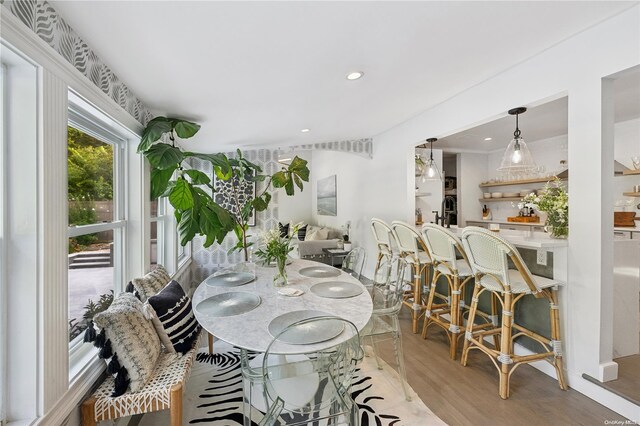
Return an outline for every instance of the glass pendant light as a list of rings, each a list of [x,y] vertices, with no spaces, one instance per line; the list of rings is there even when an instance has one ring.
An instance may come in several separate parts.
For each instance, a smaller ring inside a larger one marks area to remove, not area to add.
[[[433,144],[438,138],[430,138],[426,140],[430,145],[430,156],[426,163],[426,168],[425,166],[424,172],[422,176],[422,182],[429,181],[442,181],[442,177],[439,170],[437,165],[433,158]]]
[[[514,132],[514,137],[509,144],[503,156],[501,164],[497,170],[501,172],[514,173],[525,173],[534,171],[537,166],[532,157],[527,145],[522,137],[518,125],[519,125],[518,116],[528,110],[524,107],[520,107],[509,110],[508,113],[516,116],[516,128]]]

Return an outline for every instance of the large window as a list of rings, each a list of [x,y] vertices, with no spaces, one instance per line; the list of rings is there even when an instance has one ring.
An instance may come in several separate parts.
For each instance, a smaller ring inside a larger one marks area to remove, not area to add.
[[[74,349],[82,347],[82,333],[94,315],[108,308],[115,294],[123,289],[123,255],[126,224],[125,219],[125,187],[124,142],[96,117],[88,105],[70,94],[70,102],[67,150],[68,184],[68,311],[70,348],[73,356]]]

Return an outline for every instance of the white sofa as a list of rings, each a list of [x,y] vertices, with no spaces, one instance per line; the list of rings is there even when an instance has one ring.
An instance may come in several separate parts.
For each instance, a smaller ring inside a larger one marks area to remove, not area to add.
[[[322,227],[314,225],[308,225],[306,234],[308,237],[315,238],[312,236],[318,229],[322,229],[327,232],[321,232],[321,238],[326,234],[326,239],[313,239],[309,240],[305,237],[304,241],[298,240],[296,235],[293,240],[295,245],[295,247],[292,253],[292,257],[294,257],[319,261],[325,263],[329,263],[329,256],[323,252],[323,248],[335,248],[338,246],[338,242],[342,240],[342,231],[335,229],[326,227]]]

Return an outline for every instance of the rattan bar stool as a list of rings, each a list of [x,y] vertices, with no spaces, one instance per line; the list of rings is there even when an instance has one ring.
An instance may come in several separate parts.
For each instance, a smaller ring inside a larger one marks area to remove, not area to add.
[[[379,271],[385,271],[391,275],[392,265],[398,261],[399,257],[398,245],[396,237],[391,227],[384,221],[378,218],[371,218],[371,227],[374,238],[376,241],[378,251],[377,254],[377,259],[374,271],[374,277],[378,276]]]
[[[418,232],[410,224],[400,221],[392,221],[392,227],[398,243],[399,255],[402,258],[412,267],[414,279],[413,288],[405,293],[403,304],[411,309],[412,319],[412,327],[413,333],[417,333],[419,319],[426,307],[423,301],[422,289],[423,285],[422,280],[423,273],[426,278],[425,283],[429,283],[430,270],[432,263],[422,238]]]
[[[555,367],[558,381],[561,389],[566,390],[567,386],[564,375],[562,358],[557,287],[563,283],[531,274],[515,247],[495,233],[479,227],[465,227],[462,236],[462,242],[467,254],[470,265],[474,273],[476,283],[471,304],[461,362],[466,366],[469,350],[479,349],[491,358],[500,375],[499,395],[506,400],[509,396],[509,381],[512,373],[522,364],[544,359]],[[550,339],[514,323],[515,304],[524,297],[531,295],[537,298],[545,298],[549,301],[550,309],[551,337]],[[501,326],[486,330],[472,330],[478,304],[478,298],[484,291],[488,291],[496,296],[502,307]],[[514,355],[513,351],[514,339],[524,335],[540,343],[543,349],[541,353],[529,355]],[[494,349],[485,345],[484,336],[500,334],[500,345]],[[509,259],[513,262],[516,269],[509,269]]]
[[[463,320],[462,311],[465,305],[463,296],[465,287],[474,277],[461,243],[457,236],[450,231],[436,224],[426,223],[422,229],[423,239],[433,263],[434,270],[423,324],[422,337],[426,340],[428,327],[434,324],[443,328],[446,332],[450,342],[450,355],[452,359],[456,358],[459,336],[461,332],[460,326]],[[436,293],[436,286],[438,279],[442,276],[446,277],[449,291],[450,303],[434,304]],[[460,260],[456,257],[460,255]]]

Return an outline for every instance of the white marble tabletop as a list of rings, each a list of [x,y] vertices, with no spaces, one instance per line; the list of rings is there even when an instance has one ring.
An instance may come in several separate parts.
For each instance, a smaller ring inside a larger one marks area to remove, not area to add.
[[[312,261],[296,259],[287,268],[289,283],[288,287],[305,291],[302,296],[290,297],[277,294],[280,288],[274,287],[272,281],[277,268],[256,266],[256,281],[236,287],[223,287],[209,286],[203,281],[196,290],[192,300],[195,316],[203,328],[218,338],[240,348],[260,352],[264,352],[273,339],[268,330],[269,323],[278,316],[289,312],[301,310],[314,310],[341,317],[353,322],[358,330],[362,330],[369,320],[372,312],[372,303],[368,293],[357,279],[341,271],[340,276],[328,278],[311,278],[300,275],[298,271],[305,267],[324,265]],[[200,313],[197,309],[198,304],[209,297],[225,292],[246,292],[259,295],[262,300],[259,306],[248,312],[239,315],[223,317],[216,317]],[[309,288],[320,281],[349,281],[363,287],[363,292],[354,298],[334,299],[320,297],[310,292]],[[303,353],[323,349],[339,343],[344,336],[339,336],[329,341],[311,345],[288,345],[280,352],[284,354]]]

